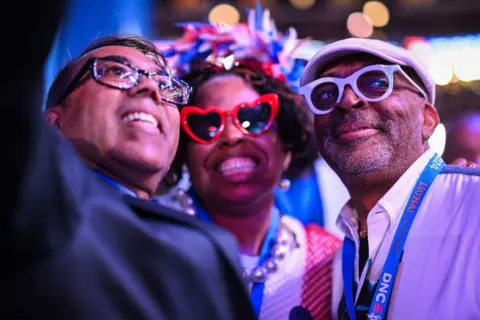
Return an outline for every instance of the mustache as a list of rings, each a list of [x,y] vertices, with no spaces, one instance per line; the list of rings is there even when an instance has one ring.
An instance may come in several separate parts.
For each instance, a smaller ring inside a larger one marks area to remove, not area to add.
[[[335,133],[337,127],[341,125],[348,125],[359,124],[374,128],[384,132],[387,132],[391,126],[391,121],[382,118],[376,114],[369,113],[365,112],[352,112],[342,115],[341,117],[337,117],[333,119],[327,129],[327,133],[330,135]]]

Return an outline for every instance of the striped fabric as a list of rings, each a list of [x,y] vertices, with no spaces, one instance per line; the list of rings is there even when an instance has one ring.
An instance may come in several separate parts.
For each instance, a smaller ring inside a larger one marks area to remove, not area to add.
[[[296,248],[288,256],[287,260],[282,263],[278,271],[270,276],[265,284],[264,296],[259,320],[288,320],[290,312],[293,308],[300,305],[309,311],[315,320],[331,319],[331,298],[332,262],[341,243],[338,238],[317,225],[311,224],[305,228],[297,219],[289,216],[283,216],[281,222],[295,234]]]
[[[304,275],[302,286],[302,306],[310,312],[314,319],[331,319],[332,278],[332,264],[337,251],[341,244],[341,240],[326,231],[319,226],[312,224],[306,227],[307,243],[307,256],[306,271]]]

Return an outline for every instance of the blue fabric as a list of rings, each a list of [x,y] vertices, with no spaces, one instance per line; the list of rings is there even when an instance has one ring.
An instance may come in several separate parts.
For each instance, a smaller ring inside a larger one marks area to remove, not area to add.
[[[93,170],[94,174],[95,172],[99,178],[104,181],[113,186],[119,190],[123,193],[127,194],[136,198],[137,196],[133,191],[122,185],[116,181],[97,170]]]
[[[458,174],[469,175],[480,176],[480,169],[478,168],[473,168],[457,166],[448,165],[443,168],[443,170],[439,173],[442,174]]]
[[[319,189],[319,184],[315,172],[313,172],[309,177],[292,180],[289,190],[285,191],[278,188],[275,192],[275,203],[276,205],[282,213],[290,215],[300,220],[305,225],[311,223],[316,223],[322,226],[324,225],[324,218],[323,205]]]

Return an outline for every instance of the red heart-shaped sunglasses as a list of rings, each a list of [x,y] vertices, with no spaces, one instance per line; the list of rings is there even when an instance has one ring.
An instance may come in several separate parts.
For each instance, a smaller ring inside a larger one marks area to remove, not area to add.
[[[180,114],[181,126],[191,139],[198,143],[207,144],[217,140],[225,127],[227,116],[231,116],[233,122],[238,129],[244,133],[249,135],[258,136],[270,128],[278,112],[278,98],[277,94],[264,94],[254,101],[250,103],[243,103],[239,104],[230,110],[226,110],[216,107],[201,108],[194,106],[186,106],[181,109]]]

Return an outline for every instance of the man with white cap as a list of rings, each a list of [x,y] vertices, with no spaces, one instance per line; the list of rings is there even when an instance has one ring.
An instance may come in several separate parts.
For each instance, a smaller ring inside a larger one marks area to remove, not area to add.
[[[435,86],[424,67],[406,50],[379,40],[363,39],[345,39],[325,46],[309,61],[302,76],[300,92],[304,95],[315,117],[315,129],[321,153],[349,190],[351,198],[341,211],[336,223],[346,234],[343,246],[334,267],[333,317],[339,319],[480,319],[480,170],[474,168],[446,166],[443,160],[429,148],[428,140],[439,122],[439,116],[434,106]]]

